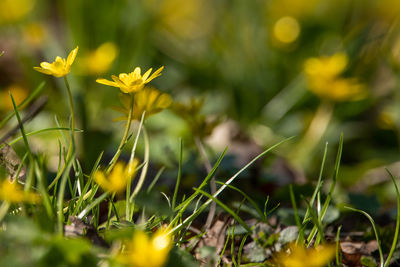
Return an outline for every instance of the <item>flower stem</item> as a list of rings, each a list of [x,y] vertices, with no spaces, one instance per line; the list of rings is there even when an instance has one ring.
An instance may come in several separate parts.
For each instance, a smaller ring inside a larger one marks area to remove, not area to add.
[[[309,164],[308,160],[310,157],[308,156],[315,148],[318,144],[325,133],[331,120],[333,114],[334,108],[334,104],[328,101],[324,101],[320,103],[320,104],[309,126],[302,139],[298,143],[297,147],[293,151],[291,157],[293,159],[293,163],[297,166],[303,166]]]
[[[108,175],[111,171],[116,163],[122,151],[122,149],[125,144],[128,137],[129,132],[132,120],[133,108],[133,101],[134,95],[132,94],[129,95],[131,96],[130,103],[130,108],[126,125],[123,137],[117,150],[115,154],[111,160],[109,164],[109,166],[106,171],[106,175]]]
[[[69,102],[71,117],[71,126],[70,130],[71,138],[66,158],[66,162],[68,162],[73,153],[73,152],[75,148],[75,140],[74,136],[75,122],[74,108],[73,103],[73,99],[71,91],[68,80],[67,81],[67,76],[64,76],[64,80],[67,90]]]
[[[71,139],[69,145],[68,149],[67,154],[65,157],[65,162],[61,169],[57,174],[55,178],[48,187],[48,189],[51,189],[57,182],[61,177],[61,176],[65,170],[67,164],[70,160],[73,154],[74,154],[75,146],[74,131],[75,133],[75,120],[74,109],[72,93],[70,87],[69,83],[67,79],[67,76],[64,76],[64,82],[66,86],[68,95],[70,110],[71,115],[70,136]]]

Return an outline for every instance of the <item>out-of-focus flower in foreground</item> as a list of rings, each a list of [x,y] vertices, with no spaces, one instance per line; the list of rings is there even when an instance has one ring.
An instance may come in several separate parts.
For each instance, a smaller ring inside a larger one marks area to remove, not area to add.
[[[35,70],[42,73],[56,77],[63,77],[67,75],[70,71],[71,66],[73,63],[76,57],[78,51],[78,47],[75,48],[75,49],[71,51],[66,59],[57,56],[54,62],[52,63],[46,62],[42,62],[40,63],[40,67],[34,67]]]
[[[6,201],[10,203],[18,203],[25,202],[36,203],[40,202],[40,196],[37,194],[31,192],[27,192],[23,191],[23,189],[16,181],[12,182],[7,179],[2,180],[4,181],[0,181],[0,200]]]
[[[277,255],[276,260],[278,266],[285,267],[322,267],[327,265],[333,258],[335,254],[335,247],[327,245],[328,246],[320,246],[316,248],[310,248],[308,249],[302,246],[293,244],[292,243],[286,251],[282,251]]]
[[[102,44],[96,49],[90,52],[82,58],[80,59],[78,67],[80,68],[80,72],[86,74],[95,75],[99,75],[104,73],[109,70],[118,54],[118,48],[113,42],[107,42]]]
[[[133,239],[129,241],[126,245],[126,249],[120,256],[120,260],[124,263],[131,266],[138,267],[163,267],[168,259],[169,252],[172,246],[171,242],[171,238],[166,229],[163,228],[156,231],[151,238],[143,231],[136,231],[134,234]]]
[[[133,93],[139,91],[148,83],[155,78],[161,75],[161,71],[165,68],[163,66],[158,69],[151,75],[152,67],[141,76],[141,71],[140,67],[136,67],[134,71],[128,74],[126,73],[121,73],[118,77],[114,75],[111,76],[113,81],[101,78],[96,80],[98,83],[111,86],[120,88],[123,93]]]
[[[33,8],[35,4],[35,0],[1,0],[0,3],[0,24],[5,23],[13,23],[25,17]]]
[[[273,31],[275,37],[279,42],[287,44],[294,42],[299,36],[300,32],[300,25],[298,21],[293,17],[287,16],[281,18],[274,24]]]
[[[136,120],[140,121],[143,113],[145,110],[145,118],[155,114],[160,112],[164,109],[168,108],[172,103],[172,99],[170,95],[166,93],[163,93],[152,87],[146,86],[144,89],[135,94],[134,98],[132,120]],[[121,94],[121,101],[124,107],[114,107],[115,110],[124,114],[125,115],[114,120],[127,120],[130,108],[130,99],[129,95],[125,94]]]
[[[134,176],[136,168],[139,162],[136,158],[132,162],[125,167],[123,163],[118,161],[110,173],[106,178],[106,174],[102,171],[99,170],[94,173],[94,179],[105,191],[113,193],[119,193],[125,190],[127,184],[131,181]]]
[[[366,96],[365,86],[359,82],[357,78],[342,78],[340,76],[346,68],[348,63],[348,59],[346,55],[342,53],[337,53],[332,56],[315,58],[311,58],[306,61],[304,65],[304,69],[306,76],[309,90],[321,98],[333,101],[339,101],[358,100]]]

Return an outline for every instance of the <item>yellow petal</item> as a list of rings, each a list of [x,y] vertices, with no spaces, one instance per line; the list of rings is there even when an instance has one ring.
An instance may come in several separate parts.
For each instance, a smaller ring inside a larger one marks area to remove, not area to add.
[[[79,47],[77,46],[76,48],[69,53],[67,60],[67,62],[66,62],[68,66],[71,66],[73,63],[76,57]]]
[[[126,73],[123,73],[119,74],[118,78],[122,81],[123,81],[129,78],[128,74]]]
[[[39,67],[34,67],[34,71],[35,70],[42,73],[49,75],[53,74],[52,73],[50,70]]]
[[[151,80],[161,75],[161,72],[164,68],[164,66],[161,67],[152,74],[145,82],[146,83],[150,82]]]
[[[147,81],[146,80],[149,76],[152,70],[152,68],[150,68],[147,72],[143,74],[142,79],[143,81]]]
[[[136,67],[134,71],[131,73],[130,74],[131,78],[134,80],[141,78],[141,71],[140,67]]]
[[[163,108],[164,109],[169,107],[172,103],[172,97],[170,95],[166,94],[162,94],[158,99],[158,101],[157,105],[159,108]]]
[[[100,79],[96,79],[96,82],[102,84],[115,87],[119,87],[119,86],[116,82],[110,81],[106,79],[102,78],[98,78]]]

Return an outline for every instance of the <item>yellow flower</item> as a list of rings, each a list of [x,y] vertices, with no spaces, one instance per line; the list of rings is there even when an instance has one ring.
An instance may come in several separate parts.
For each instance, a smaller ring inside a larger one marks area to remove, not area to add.
[[[172,99],[169,94],[163,93],[152,87],[146,86],[144,89],[135,94],[134,98],[133,107],[133,111],[132,120],[140,120],[142,115],[145,110],[145,118],[155,114],[160,112],[164,109],[168,108],[172,103]],[[124,116],[116,119],[117,120],[127,120],[129,112],[130,96],[126,94],[121,94],[121,101],[124,107],[115,107],[114,109],[124,114]]]
[[[102,84],[120,88],[123,93],[131,93],[136,92],[142,89],[144,85],[148,83],[155,78],[161,75],[161,71],[165,68],[162,66],[157,70],[150,76],[152,69],[151,68],[141,76],[141,69],[137,66],[134,71],[128,74],[126,73],[121,73],[118,77],[114,75],[111,76],[114,81],[110,81],[106,79],[97,79],[96,82]]]
[[[274,35],[277,40],[283,43],[288,44],[294,42],[298,37],[300,33],[300,25],[296,19],[292,17],[288,16],[286,16],[281,18],[274,24],[273,31]]]
[[[172,245],[171,242],[171,238],[166,229],[160,228],[153,236],[152,238],[149,238],[147,234],[142,231],[136,231],[132,239],[126,245],[126,251],[121,255],[120,259],[125,263],[131,266],[138,267],[160,267],[164,266],[168,258],[168,255]]]
[[[23,36],[25,41],[30,45],[34,47],[39,47],[43,45],[46,39],[48,34],[46,28],[40,23],[35,22],[24,25],[23,30]]]
[[[5,23],[12,23],[17,21],[23,18],[30,13],[33,8],[35,4],[35,0],[1,0],[0,3],[0,24]]]
[[[80,66],[81,72],[96,75],[102,74],[109,70],[118,53],[118,48],[113,42],[107,42],[102,44],[96,49],[87,54],[85,57],[80,60]]]
[[[345,69],[348,63],[348,58],[346,54],[342,53],[337,53],[331,56],[325,56],[317,58],[311,58],[306,61],[304,66],[306,74],[312,76],[320,76],[326,78],[333,78],[337,76],[342,73]]]
[[[345,70],[348,63],[348,59],[346,55],[342,53],[337,53],[330,57],[311,58],[306,61],[304,65],[304,69],[306,76],[309,90],[321,98],[336,101],[358,100],[364,97],[366,92],[364,84],[359,83],[358,79],[354,78],[344,78],[340,77],[341,73]]]
[[[99,170],[95,172],[94,176],[94,180],[106,191],[114,193],[119,193],[125,190],[127,184],[131,181],[135,173],[135,170],[139,162],[136,158],[135,160],[125,167],[123,163],[119,162],[115,165],[110,174],[107,178],[104,172]]]
[[[40,196],[34,193],[28,192],[24,192],[22,188],[18,185],[16,181],[14,182],[9,181],[8,179],[4,179],[4,180],[0,182],[0,200],[6,201],[11,203],[15,203],[28,202],[36,203],[40,201]]]
[[[324,246],[320,246],[316,248],[312,248],[308,249],[302,246],[298,245],[292,244],[287,251],[278,253],[276,259],[278,266],[287,267],[322,267],[327,265],[333,258],[335,254],[335,247],[330,245]]]
[[[71,51],[66,59],[57,56],[54,62],[52,63],[44,62],[40,63],[40,67],[34,67],[35,70],[42,73],[56,77],[63,77],[67,75],[70,71],[70,68],[74,61],[78,51],[78,46],[73,50]]]

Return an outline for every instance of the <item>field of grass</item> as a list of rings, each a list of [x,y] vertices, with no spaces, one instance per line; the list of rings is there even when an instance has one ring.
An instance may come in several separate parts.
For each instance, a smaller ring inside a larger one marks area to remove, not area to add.
[[[400,266],[400,197],[398,186],[400,171],[400,2],[396,0],[257,0],[253,1],[227,0],[0,0],[0,266],[92,266],[113,267],[268,266],[273,267],[376,266],[389,267]]]

